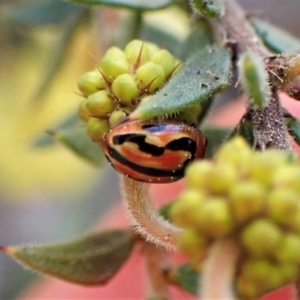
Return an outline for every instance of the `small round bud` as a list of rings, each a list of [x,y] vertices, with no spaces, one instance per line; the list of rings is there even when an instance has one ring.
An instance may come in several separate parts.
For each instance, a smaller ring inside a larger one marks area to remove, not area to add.
[[[130,70],[128,62],[127,62],[124,54],[121,50],[116,47],[111,47],[106,53],[103,58],[100,62],[100,66],[101,70],[109,82],[113,82],[114,79],[120,75],[125,74],[130,74]]]
[[[293,262],[292,264],[286,263],[282,263],[284,264],[280,264],[280,272],[282,280],[281,279],[282,284],[280,285],[283,285],[292,282],[296,277],[298,273],[299,269],[298,264],[294,264]]]
[[[299,234],[300,232],[300,204],[299,204],[296,209],[295,211],[290,218],[290,219],[287,225],[288,225],[289,229],[293,230],[294,231]]]
[[[280,229],[268,219],[259,219],[254,221],[245,227],[241,234],[241,241],[243,245],[246,249],[250,255],[256,258],[263,258],[273,253],[277,248],[282,240],[282,233]]]
[[[175,63],[176,61],[174,57],[169,51],[162,49],[157,52],[151,57],[151,61],[159,65],[164,69],[165,77],[167,78],[175,68]]]
[[[234,226],[232,218],[229,207],[225,199],[221,198],[211,198],[204,202],[201,208],[198,213],[197,220],[197,229],[203,234],[208,237],[219,238],[225,237],[232,232]]]
[[[207,161],[203,161],[197,160],[199,161],[195,161],[188,166],[185,172],[185,176],[187,184],[188,187],[198,189],[204,189],[205,191],[207,184],[207,173],[211,171],[213,167],[212,163],[211,163]]]
[[[193,260],[197,260],[199,261],[203,258],[206,253],[208,245],[207,239],[192,229],[187,229],[182,232],[179,237],[178,246],[182,251],[193,258]]]
[[[122,74],[124,75],[119,75],[113,82],[111,87],[112,91],[117,98],[119,99],[122,104],[130,106],[132,105],[132,100],[138,97],[139,95],[139,91],[135,82],[135,80],[133,76],[129,74]]]
[[[248,259],[242,264],[241,271],[241,276],[245,278],[251,282],[255,283],[257,287],[258,295],[263,294],[263,293],[279,286],[280,286],[281,280],[280,270],[278,266],[265,259],[264,260]]]
[[[217,164],[222,163],[227,163],[237,167],[239,172],[243,174],[247,168],[247,163],[251,158],[253,153],[248,145],[244,139],[240,137],[236,137],[223,145],[218,152],[216,158],[216,162]]]
[[[280,242],[279,248],[277,248],[274,254],[274,255],[278,262],[283,263],[294,263],[298,265],[300,261],[300,237],[294,234],[290,234],[286,233],[282,239],[281,244]]]
[[[286,166],[282,166],[282,167],[277,169],[274,174],[272,184],[277,187],[281,186],[282,187],[292,188],[295,192],[300,192],[300,180],[299,182],[300,174],[300,167],[295,165],[287,165]]]
[[[84,120],[82,121],[87,122],[91,115],[90,111],[88,110],[86,105],[87,103],[87,99],[84,99],[80,104],[78,108],[78,114],[81,120]]]
[[[256,152],[252,159],[248,161],[248,170],[249,176],[253,179],[258,181],[267,186],[270,186],[273,180],[273,176],[275,171],[282,167],[286,162],[286,156],[281,153],[281,152],[273,150],[269,150],[266,152]]]
[[[130,111],[126,109],[116,109],[110,114],[109,119],[109,123],[110,127],[114,127],[117,124],[122,120],[124,119],[129,115]]]
[[[266,196],[267,192],[263,185],[258,182],[250,181],[243,181],[231,187],[229,194],[230,199],[230,203],[233,214],[238,223],[243,223],[256,216],[264,210],[265,204],[264,200]]]
[[[238,180],[237,172],[234,166],[225,163],[221,164],[222,163],[214,165],[214,166],[211,170],[207,172],[206,177],[207,175],[206,181],[207,179],[207,188],[213,193],[218,194],[222,194],[226,193],[235,185]]]
[[[93,117],[108,117],[108,113],[109,115],[114,109],[115,108],[113,100],[109,97],[108,92],[103,90],[93,94],[88,97],[86,105],[87,108],[90,112]]]
[[[267,215],[277,222],[284,224],[288,224],[290,222],[290,218],[296,213],[299,201],[299,197],[297,193],[292,190],[288,188],[283,187],[279,187],[274,189],[268,194],[267,203]]]
[[[81,76],[78,81],[78,87],[84,96],[88,96],[102,89],[105,89],[106,85],[104,80],[99,70],[95,70],[93,71],[87,72],[82,75]]]
[[[145,42],[146,45],[150,55],[150,57],[154,57],[152,56],[160,50],[160,49],[156,44],[149,42]]]
[[[102,139],[104,135],[109,129],[109,125],[107,120],[100,119],[92,117],[88,120],[87,125],[87,133],[94,142],[100,142]]]
[[[143,65],[137,69],[136,74],[136,79],[138,86],[139,90],[147,90],[151,93],[152,93],[156,90],[162,86],[165,80],[165,76],[163,68],[159,65],[156,64],[152,62],[148,62]]]
[[[198,190],[188,189],[182,193],[176,201],[172,206],[170,210],[170,216],[173,222],[179,226],[185,228],[194,225],[197,221],[198,215],[198,211],[200,210],[204,200],[205,200],[205,195]]]
[[[150,60],[150,53],[146,43],[144,41],[138,40],[133,40],[127,44],[124,51],[127,60],[130,65],[138,67],[142,65],[146,62]]]

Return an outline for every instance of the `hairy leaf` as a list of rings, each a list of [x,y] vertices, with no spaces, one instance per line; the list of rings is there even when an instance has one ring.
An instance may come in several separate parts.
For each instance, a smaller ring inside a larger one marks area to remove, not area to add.
[[[118,270],[127,259],[132,249],[134,242],[132,231],[118,230],[113,230],[92,234],[74,241],[59,244],[43,246],[30,246],[2,247],[1,250],[8,254],[26,266],[31,268],[36,271],[62,279],[67,281],[84,285],[101,285],[108,281]]]
[[[66,1],[74,3],[82,4],[87,5],[103,5],[115,7],[126,8],[140,10],[155,10],[164,8],[171,4],[174,1],[170,0],[154,0],[150,1],[140,0],[66,0]]]
[[[136,110],[128,117],[130,120],[141,119],[146,119],[165,115],[169,115],[183,110],[191,106],[206,100],[214,94],[223,90],[228,85],[229,81],[231,63],[229,51],[216,45],[211,47],[207,47],[196,53],[192,56],[163,88],[146,103],[138,106]]]
[[[257,18],[251,18],[251,22],[255,29],[257,33],[261,38],[267,47],[268,47],[272,50],[277,53],[293,54],[297,53],[300,49],[300,40],[293,36],[289,34],[285,31],[269,23],[264,21]]]

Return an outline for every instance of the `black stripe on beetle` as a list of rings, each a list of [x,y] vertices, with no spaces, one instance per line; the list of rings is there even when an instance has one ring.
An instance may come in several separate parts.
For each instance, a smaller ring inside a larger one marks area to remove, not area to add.
[[[181,168],[176,170],[165,170],[148,167],[143,166],[132,162],[125,158],[119,153],[114,149],[108,146],[107,148],[110,156],[112,158],[121,164],[124,165],[141,174],[154,177],[169,177],[182,178],[184,174],[184,171],[187,165],[191,160],[193,158],[189,158],[183,163]],[[108,160],[111,162],[113,167],[114,167],[114,165],[111,161],[111,159]],[[131,177],[130,174],[126,174],[130,177]]]

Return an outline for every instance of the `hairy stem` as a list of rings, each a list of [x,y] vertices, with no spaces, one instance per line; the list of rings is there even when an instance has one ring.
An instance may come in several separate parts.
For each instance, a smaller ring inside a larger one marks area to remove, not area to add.
[[[248,111],[250,111],[250,118],[254,126],[254,136],[257,148],[263,150],[267,148],[275,148],[283,150],[291,149],[290,141],[288,137],[284,118],[282,113],[282,109],[279,100],[275,86],[271,86],[272,91],[272,95],[267,107],[263,109],[257,109],[252,106],[249,107]],[[255,32],[253,28],[247,19],[244,11],[235,0],[224,0],[225,4],[225,13],[223,17],[216,21],[211,22],[216,32],[220,34],[220,33],[228,39],[237,42],[237,56],[249,49],[261,56],[267,63],[269,59],[269,57],[273,55],[264,45]]]
[[[235,299],[233,289],[234,276],[236,268],[236,264],[239,257],[239,248],[234,241],[229,239],[225,239],[216,242],[212,247],[209,253],[208,257],[204,263],[200,284],[199,295],[199,299],[206,300],[212,299],[216,300],[221,299],[231,300]]]
[[[176,249],[177,247],[178,235],[182,230],[162,218],[155,209],[149,197],[149,184],[138,182],[128,177],[122,176],[121,180],[124,202],[128,213],[129,219],[137,232],[143,236],[147,241],[167,249]]]

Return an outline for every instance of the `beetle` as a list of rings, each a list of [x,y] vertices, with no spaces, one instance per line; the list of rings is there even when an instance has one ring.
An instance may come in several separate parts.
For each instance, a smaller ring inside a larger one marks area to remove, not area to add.
[[[203,158],[205,153],[207,142],[206,138],[201,131],[182,123],[178,123],[166,121],[160,123],[152,121],[136,120],[121,123],[107,132],[104,136],[101,145],[104,153],[107,159],[116,170],[126,176],[139,181],[151,183],[168,183],[176,181],[183,177],[186,166],[195,159]]]

